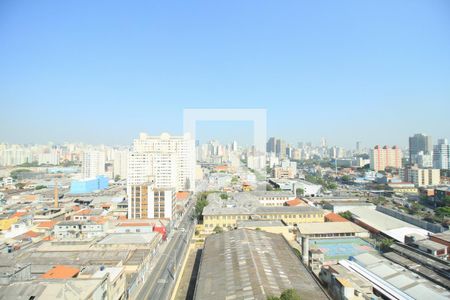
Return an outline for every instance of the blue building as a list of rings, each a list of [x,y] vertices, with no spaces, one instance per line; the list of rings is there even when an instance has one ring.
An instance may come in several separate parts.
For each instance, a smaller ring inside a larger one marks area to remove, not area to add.
[[[80,180],[75,180],[71,182],[70,193],[73,194],[78,194],[89,193],[100,190],[103,190],[109,187],[109,180],[107,177],[103,176],[98,176],[95,178],[86,179]]]

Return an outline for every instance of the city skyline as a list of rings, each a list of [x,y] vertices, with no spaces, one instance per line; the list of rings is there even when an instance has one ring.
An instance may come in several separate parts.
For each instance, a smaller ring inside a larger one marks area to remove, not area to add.
[[[30,4],[14,1],[6,1],[1,4],[0,32],[3,42],[0,46],[0,96],[2,108],[0,140],[12,143],[22,143],[72,140],[90,143],[127,144],[130,138],[140,132],[181,134],[183,108],[267,108],[268,136],[279,136],[289,141],[315,141],[324,136],[333,144],[349,147],[357,140],[364,145],[384,144],[406,146],[408,137],[416,132],[425,132],[437,138],[450,136],[449,110],[450,42],[447,37],[450,23],[444,12],[450,9],[448,1],[435,1],[431,4],[418,1],[401,1],[372,4],[353,1],[338,4],[330,1],[325,4],[292,1],[289,8],[274,4],[228,2],[214,5],[198,2],[155,5],[141,2],[126,6],[109,3],[89,3],[90,13],[86,13],[87,4],[75,5],[50,1]],[[423,106],[434,107],[425,118]]]

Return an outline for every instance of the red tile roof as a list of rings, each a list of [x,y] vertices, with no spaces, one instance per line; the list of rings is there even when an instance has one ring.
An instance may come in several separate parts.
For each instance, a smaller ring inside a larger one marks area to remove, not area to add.
[[[184,201],[189,199],[190,193],[188,192],[183,191],[181,192],[177,192],[176,195],[176,199],[178,200],[182,200]]]
[[[56,266],[55,266],[50,270],[46,273],[41,276],[41,278],[52,279],[66,279],[73,278],[77,276],[80,270],[80,269],[62,265],[58,265]]]
[[[54,221],[42,221],[44,222],[40,222],[37,226],[39,228],[53,229],[55,225],[58,222]]]
[[[285,202],[287,206],[297,206],[306,204],[305,202],[298,198],[294,198],[296,199],[290,200]]]
[[[30,230],[30,231],[27,232],[23,235],[27,235],[26,236],[31,238],[35,238],[39,236],[40,236],[40,234]]]
[[[18,218],[27,214],[27,212],[19,211],[15,212],[11,217],[12,218],[16,217]]]
[[[341,216],[335,213],[330,213],[326,215],[325,216],[325,221],[328,222],[349,222],[348,220]]]

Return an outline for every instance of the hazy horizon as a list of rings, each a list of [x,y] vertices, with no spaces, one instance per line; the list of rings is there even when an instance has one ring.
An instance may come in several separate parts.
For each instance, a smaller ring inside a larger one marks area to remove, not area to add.
[[[124,5],[117,2],[1,1],[0,9],[0,141],[15,143],[81,141],[91,144],[129,144],[141,132],[182,134],[183,108],[267,108],[267,136],[281,137],[293,144],[298,141],[319,143],[322,136],[331,144],[351,148],[358,140],[366,147],[378,144],[406,146],[410,135],[423,131],[434,138],[450,138],[450,17],[450,1],[388,1],[374,3],[356,1],[339,2],[331,1],[315,2],[289,1],[284,4],[230,1],[214,4],[204,1],[161,3],[138,1]],[[236,130],[236,139],[246,141],[248,129]],[[215,131],[217,138],[227,140],[230,130]]]

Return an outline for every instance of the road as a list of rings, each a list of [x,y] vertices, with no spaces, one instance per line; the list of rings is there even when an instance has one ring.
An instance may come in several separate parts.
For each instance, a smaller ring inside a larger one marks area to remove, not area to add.
[[[137,298],[138,299],[168,299],[171,295],[173,285],[177,278],[180,265],[182,261],[183,257],[187,250],[195,225],[194,220],[191,220],[193,206],[193,202],[192,202],[183,217],[178,226],[179,230],[174,233],[163,253],[161,253],[159,259],[141,290]],[[182,228],[186,229],[184,231],[180,230]]]

